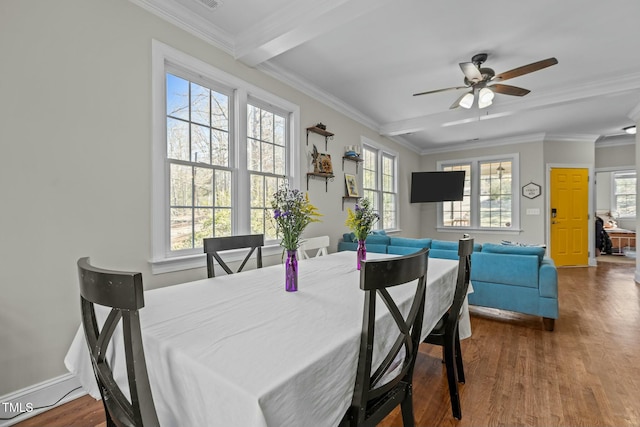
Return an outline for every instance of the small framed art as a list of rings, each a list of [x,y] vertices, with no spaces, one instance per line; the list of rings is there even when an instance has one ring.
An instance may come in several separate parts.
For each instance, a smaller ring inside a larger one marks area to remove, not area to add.
[[[345,180],[347,196],[350,197],[359,197],[357,183],[355,175],[349,174],[345,174]]]

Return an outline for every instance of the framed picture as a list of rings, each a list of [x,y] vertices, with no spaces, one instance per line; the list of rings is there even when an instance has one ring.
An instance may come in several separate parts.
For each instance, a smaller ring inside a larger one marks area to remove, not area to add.
[[[333,170],[332,165],[331,158],[330,154],[320,153],[318,156],[317,160],[318,172],[326,174],[333,174]]]
[[[350,197],[359,197],[357,183],[355,175],[349,174],[345,174],[345,179],[347,194]]]

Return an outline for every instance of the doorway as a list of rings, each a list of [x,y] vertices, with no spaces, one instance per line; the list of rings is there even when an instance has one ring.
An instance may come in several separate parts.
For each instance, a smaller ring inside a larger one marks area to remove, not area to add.
[[[557,266],[588,266],[589,260],[589,168],[556,168],[552,167],[550,171],[550,232],[551,256]]]

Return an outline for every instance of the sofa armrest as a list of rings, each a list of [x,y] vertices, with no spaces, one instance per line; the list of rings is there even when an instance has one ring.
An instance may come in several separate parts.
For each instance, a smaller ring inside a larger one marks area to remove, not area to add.
[[[540,265],[539,276],[539,294],[541,297],[558,298],[558,285],[557,270],[553,262],[549,259],[544,259]]]

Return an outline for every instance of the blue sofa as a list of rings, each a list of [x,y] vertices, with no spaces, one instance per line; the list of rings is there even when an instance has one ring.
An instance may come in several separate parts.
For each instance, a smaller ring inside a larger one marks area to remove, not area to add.
[[[545,247],[538,247],[505,245],[488,243],[482,244],[475,243],[472,258],[471,280],[474,292],[469,295],[469,303],[473,305],[495,308],[543,317],[545,329],[552,331],[558,315],[558,297],[557,270],[551,258],[545,257]],[[424,247],[430,248],[430,257],[436,258],[457,259],[458,241],[444,241],[427,238],[420,239],[388,236],[382,231],[369,235],[366,240],[367,251],[402,255],[412,253]],[[346,233],[338,244],[338,251],[350,250],[355,251],[357,246],[352,233]]]

